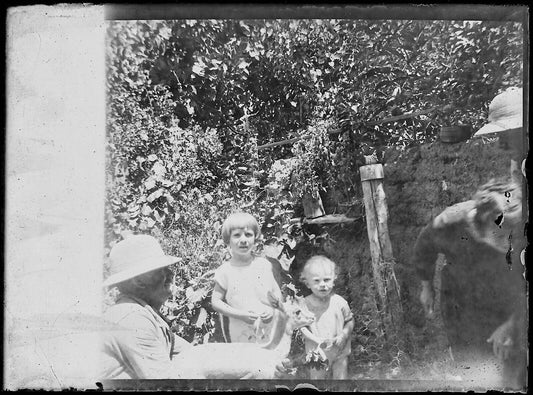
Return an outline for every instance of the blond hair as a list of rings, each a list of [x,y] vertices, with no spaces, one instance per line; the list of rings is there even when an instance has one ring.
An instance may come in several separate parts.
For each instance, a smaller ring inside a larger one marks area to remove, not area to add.
[[[306,271],[306,269],[312,265],[330,265],[333,270],[334,274],[334,277],[337,277],[337,267],[336,263],[327,257],[323,255],[315,255],[308,259],[305,263],[301,271],[300,276],[300,280],[305,282],[305,278],[304,274]]]
[[[229,244],[231,232],[236,229],[240,229],[249,228],[254,232],[256,241],[260,235],[260,230],[259,225],[255,217],[248,213],[244,212],[237,212],[229,215],[223,223],[221,232],[222,234],[222,238],[225,244]]]

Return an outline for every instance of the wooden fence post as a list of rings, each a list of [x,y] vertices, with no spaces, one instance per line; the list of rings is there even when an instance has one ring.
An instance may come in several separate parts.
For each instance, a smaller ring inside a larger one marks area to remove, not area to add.
[[[383,166],[372,160],[367,160],[367,165],[359,167],[364,197],[365,211],[372,263],[373,277],[377,293],[378,307],[382,315],[385,328],[387,334],[400,334],[403,321],[399,286],[394,271],[394,259],[388,229],[388,212],[385,193],[383,186]]]

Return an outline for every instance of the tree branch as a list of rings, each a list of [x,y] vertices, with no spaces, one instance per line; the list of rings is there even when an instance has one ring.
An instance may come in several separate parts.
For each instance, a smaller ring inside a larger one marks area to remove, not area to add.
[[[400,115],[382,119],[381,120],[368,122],[363,125],[368,126],[373,126],[386,123],[399,121],[400,120],[409,119],[421,115],[427,114],[435,111],[443,107],[445,107],[442,104],[441,106],[437,106],[407,114]],[[265,144],[257,147],[258,150],[269,148],[276,146],[291,144],[302,139],[310,138],[310,136],[302,136],[284,140]],[[333,129],[327,132],[331,134],[341,133],[343,131],[340,129]]]

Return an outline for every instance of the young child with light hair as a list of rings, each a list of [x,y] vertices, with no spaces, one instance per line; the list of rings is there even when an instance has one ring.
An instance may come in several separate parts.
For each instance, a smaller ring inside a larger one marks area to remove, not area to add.
[[[335,262],[322,255],[312,256],[305,264],[301,274],[302,282],[313,292],[305,298],[306,305],[311,312],[315,314],[316,320],[308,327],[302,328],[301,332],[305,340],[306,352],[322,349],[328,361],[328,371],[310,368],[310,379],[324,379],[330,371],[333,379],[347,379],[348,356],[351,352],[350,338],[354,327],[354,320],[347,301],[335,293],[333,289],[337,275]]]
[[[229,318],[228,332],[223,328],[224,336],[228,342],[264,343],[268,342],[272,329],[274,311],[269,302],[267,295],[269,291],[281,298],[281,292],[273,274],[271,263],[267,260],[254,254],[256,243],[260,235],[260,228],[255,218],[248,213],[238,212],[228,216],[222,227],[222,237],[230,252],[231,258],[215,270],[215,284],[211,300],[213,309]]]

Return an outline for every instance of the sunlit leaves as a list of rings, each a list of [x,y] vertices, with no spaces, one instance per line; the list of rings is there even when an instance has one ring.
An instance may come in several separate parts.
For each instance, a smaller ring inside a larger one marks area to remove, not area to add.
[[[478,22],[441,20],[291,20],[228,20],[108,21],[106,53],[107,118],[106,217],[110,243],[125,230],[160,233],[176,254],[188,256],[180,290],[182,296],[195,279],[222,259],[225,247],[220,240],[220,227],[225,215],[233,209],[251,210],[264,224],[264,232],[273,237],[286,230],[303,190],[334,192],[350,201],[357,199],[357,173],[361,155],[389,146],[404,147],[434,140],[441,125],[452,122],[473,123],[475,127],[485,120],[487,103],[498,90],[521,83],[523,54],[521,27],[514,23],[487,21]],[[204,297],[189,309],[178,303],[180,331],[197,322],[203,329],[198,341],[211,332],[213,315],[200,313]],[[442,110],[417,118],[367,126],[371,121],[441,105]],[[275,141],[312,136],[299,144],[278,146],[258,152],[257,146]],[[293,156],[297,165],[289,172],[270,165]],[[333,135],[326,135],[332,128],[340,131]]]

